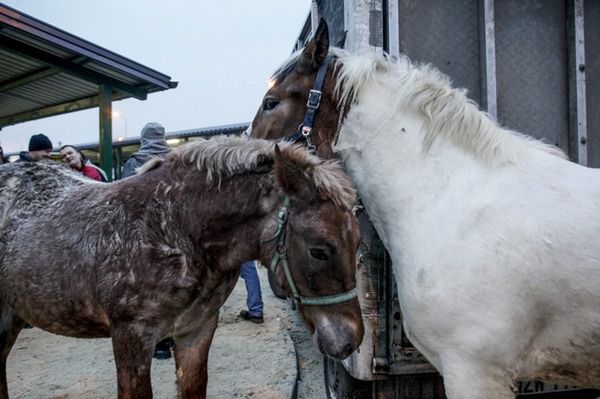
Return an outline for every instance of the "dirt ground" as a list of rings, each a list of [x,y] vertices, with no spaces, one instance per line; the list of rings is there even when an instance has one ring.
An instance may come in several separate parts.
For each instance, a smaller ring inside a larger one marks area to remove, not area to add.
[[[265,305],[265,324],[258,325],[238,319],[239,311],[245,307],[246,291],[241,279],[221,311],[219,324],[209,357],[209,375],[208,398],[242,398],[287,399],[291,397],[298,377],[297,395],[298,399],[319,399],[325,397],[323,383],[322,358],[295,312],[291,310],[288,302],[275,298],[268,286],[265,268],[259,269]],[[83,340],[56,336],[35,328],[23,330],[8,359],[7,371],[10,397],[14,399],[66,399],[85,398],[102,399],[115,398],[117,394],[115,370],[110,339]],[[174,360],[153,360],[152,375],[154,397],[160,399],[176,398]]]

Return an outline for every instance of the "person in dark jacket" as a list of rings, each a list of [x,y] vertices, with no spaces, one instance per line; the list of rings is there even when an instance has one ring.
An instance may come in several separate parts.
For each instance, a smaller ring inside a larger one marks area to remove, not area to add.
[[[52,143],[48,137],[43,134],[37,134],[30,137],[28,151],[23,151],[19,154],[19,158],[16,162],[35,162],[46,159],[49,159],[52,148]]]
[[[167,142],[165,140],[165,129],[161,124],[154,122],[146,123],[141,132],[141,137],[140,139],[141,145],[138,151],[129,158],[124,165],[121,176],[123,178],[131,176],[135,174],[135,170],[154,157],[159,157],[163,158],[171,149]]]

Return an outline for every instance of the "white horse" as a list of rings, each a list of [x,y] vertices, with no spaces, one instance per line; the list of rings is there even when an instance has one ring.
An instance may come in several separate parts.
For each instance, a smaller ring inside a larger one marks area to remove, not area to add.
[[[312,136],[320,154],[327,154],[326,147],[337,139],[334,150],[342,159],[392,260],[406,332],[411,341],[443,375],[447,398],[513,399],[516,379],[537,379],[586,387],[600,387],[600,171],[569,162],[559,149],[502,127],[466,98],[465,91],[452,88],[447,77],[429,66],[414,66],[406,57],[395,61],[380,55],[354,55],[339,49],[329,49],[326,27],[320,26],[313,40],[281,68],[252,125],[252,134],[261,137],[275,137],[294,129],[303,120],[305,97],[326,54],[335,56],[328,73]],[[305,96],[297,96],[300,87]]]

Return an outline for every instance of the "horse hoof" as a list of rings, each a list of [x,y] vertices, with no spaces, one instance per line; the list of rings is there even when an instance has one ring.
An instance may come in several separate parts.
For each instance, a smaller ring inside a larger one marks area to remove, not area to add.
[[[171,358],[171,352],[170,350],[166,350],[158,349],[154,351],[153,357],[156,359],[163,360]]]

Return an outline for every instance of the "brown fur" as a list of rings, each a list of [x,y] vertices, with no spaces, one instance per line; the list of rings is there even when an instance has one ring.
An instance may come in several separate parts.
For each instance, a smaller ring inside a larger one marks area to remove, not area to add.
[[[266,93],[252,123],[252,137],[267,139],[280,139],[295,132],[303,122],[306,109],[308,92],[312,89],[318,69],[324,60],[329,48],[328,30],[326,24],[320,24],[314,38],[310,40],[302,51],[294,55],[276,71],[272,79],[275,83]],[[335,94],[335,88],[336,62],[332,62],[329,66],[322,91],[321,101],[314,120],[311,138],[316,147],[317,156],[327,159],[333,158],[333,143],[341,113],[345,114],[349,109],[349,105],[342,109]],[[279,102],[278,106],[271,110],[265,109],[264,105],[268,99],[273,99]]]
[[[290,214],[287,228],[290,265],[300,291],[307,296],[332,295],[354,287],[354,254],[358,241],[358,227],[347,206],[354,193],[347,178],[336,165],[306,156],[293,147],[282,148],[280,160],[274,154],[274,144],[219,138],[207,142],[193,143],[170,154],[164,162],[152,162],[139,175],[111,184],[91,183],[52,163],[14,164],[0,167],[0,399],[8,398],[4,369],[7,355],[24,321],[51,332],[76,337],[112,337],[118,373],[119,398],[151,397],[149,372],[153,347],[162,337],[173,336],[175,340],[178,383],[182,398],[205,397],[207,376],[206,362],[220,307],[231,291],[238,277],[240,264],[251,258],[268,264],[274,243],[265,241],[275,232],[274,217],[285,194],[290,197]],[[326,352],[334,356],[345,356],[359,344],[362,337],[362,323],[357,300],[341,304],[300,310],[319,334],[319,321],[326,317],[339,325],[338,335],[333,342],[321,337]],[[331,256],[326,262],[311,258],[309,249],[327,247]],[[319,174],[327,175],[325,183],[319,181]]]

